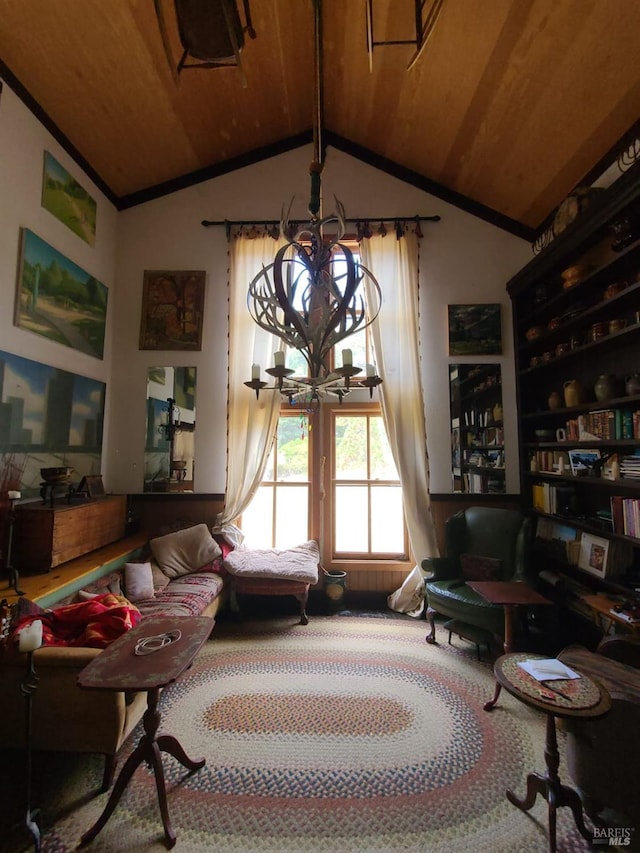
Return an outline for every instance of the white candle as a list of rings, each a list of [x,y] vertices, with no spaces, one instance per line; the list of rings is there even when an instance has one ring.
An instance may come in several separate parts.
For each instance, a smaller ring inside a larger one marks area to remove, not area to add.
[[[342,363],[343,367],[352,366],[352,349],[342,349]]]
[[[19,500],[21,497],[21,491],[11,490],[9,491],[8,492],[8,496],[9,500]]]
[[[275,367],[284,367],[285,363],[285,353],[281,351],[277,351],[274,355],[274,363]]]
[[[374,366],[370,364],[366,364],[366,376],[367,378],[371,378],[375,376],[375,371]]]
[[[19,652],[24,653],[34,651],[42,646],[42,639],[43,633],[41,620],[34,620],[32,623],[24,627],[18,634],[18,638]]]
[[[252,367],[252,380],[259,380],[260,378],[260,365],[258,364],[253,364]]]

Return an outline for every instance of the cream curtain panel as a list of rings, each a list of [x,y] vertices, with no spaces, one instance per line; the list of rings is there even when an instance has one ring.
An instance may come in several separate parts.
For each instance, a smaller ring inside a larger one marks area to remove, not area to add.
[[[252,319],[247,307],[247,292],[249,283],[261,269],[271,263],[278,249],[286,242],[282,240],[275,240],[265,233],[256,235],[255,226],[248,235],[244,230],[231,236],[229,282],[229,357],[228,380],[227,465],[225,504],[223,512],[217,519],[218,527],[234,522],[251,501],[262,479],[277,427],[280,410],[280,394],[272,392],[262,392],[257,400],[254,392],[243,384],[252,378],[252,364],[261,365],[263,381],[270,378],[264,374],[265,368],[273,365],[275,351],[280,348],[280,340],[259,327]]]
[[[382,290],[382,308],[371,329],[377,369],[384,382],[379,387],[383,417],[402,487],[405,516],[413,555],[419,563],[423,558],[438,554],[436,535],[430,508],[429,475],[423,395],[420,368],[419,323],[419,238],[408,226],[400,240],[392,230],[385,236],[377,234],[360,241],[361,262],[374,274]],[[424,587],[422,570],[417,564],[400,588],[389,597],[389,607],[418,616],[424,610]]]

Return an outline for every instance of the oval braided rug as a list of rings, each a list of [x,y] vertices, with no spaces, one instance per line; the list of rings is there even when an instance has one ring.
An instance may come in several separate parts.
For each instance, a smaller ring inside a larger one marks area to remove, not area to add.
[[[475,660],[472,646],[426,645],[424,621],[314,616],[306,628],[281,619],[237,625],[221,622],[187,674],[161,696],[162,730],[176,735],[191,758],[206,757],[207,766],[191,775],[168,755],[164,757],[171,818],[179,851],[279,851],[420,851],[509,853],[547,851],[546,804],[540,797],[528,816],[507,802],[506,789],[523,796],[527,772],[544,770],[544,717],[503,692],[494,712],[483,712],[482,705],[493,693],[492,665]],[[145,766],[139,768],[107,825],[87,849],[93,851],[164,850],[153,776]],[[75,849],[80,837],[98,818],[107,795],[70,804],[68,799],[99,786],[101,765],[84,757],[66,779],[66,807],[54,800],[43,819],[57,822],[45,831],[43,850],[63,853]],[[569,809],[558,812],[558,850],[575,851],[591,849],[574,828]],[[140,726],[119,759],[119,766],[138,740]]]

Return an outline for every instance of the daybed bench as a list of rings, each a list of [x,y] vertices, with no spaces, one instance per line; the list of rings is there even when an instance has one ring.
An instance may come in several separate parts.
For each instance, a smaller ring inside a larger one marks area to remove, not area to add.
[[[300,624],[304,625],[308,624],[306,606],[310,585],[317,583],[318,577],[319,553],[318,543],[310,540],[297,547],[286,549],[240,549],[230,552],[224,560],[224,566],[229,574],[231,605],[233,612],[240,614],[237,594],[268,595],[292,595],[298,600],[300,607]]]

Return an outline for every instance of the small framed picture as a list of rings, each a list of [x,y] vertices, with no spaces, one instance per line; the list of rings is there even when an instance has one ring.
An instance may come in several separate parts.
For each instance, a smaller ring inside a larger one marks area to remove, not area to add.
[[[580,553],[578,563],[578,567],[601,579],[606,577],[607,573],[610,541],[606,539],[587,533],[582,533],[580,541]]]
[[[89,475],[83,477],[78,488],[78,492],[85,492],[90,497],[105,496],[105,491],[101,475]]]
[[[570,465],[572,475],[577,476],[588,476],[594,465],[600,458],[600,451],[596,449],[574,449],[568,451]]]
[[[490,304],[472,304],[448,305],[449,345],[449,355],[477,355],[502,354],[501,325],[501,307],[499,303]]]

